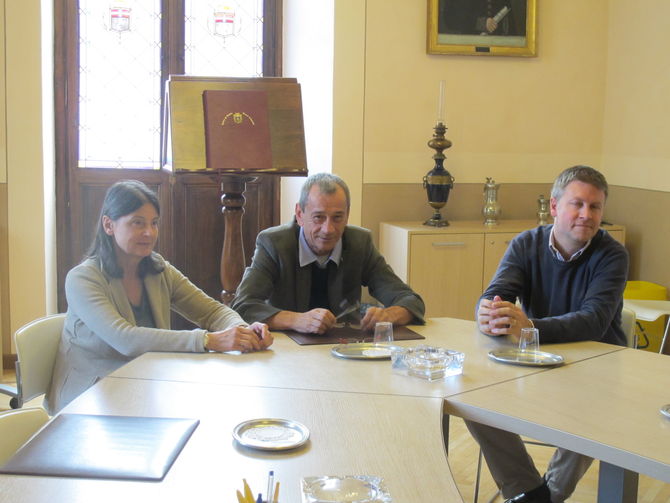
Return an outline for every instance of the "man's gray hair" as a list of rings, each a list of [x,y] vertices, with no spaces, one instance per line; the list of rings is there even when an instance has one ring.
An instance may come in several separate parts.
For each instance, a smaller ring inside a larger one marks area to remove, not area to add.
[[[605,178],[600,172],[593,168],[581,165],[577,165],[563,171],[556,179],[553,185],[551,193],[551,197],[557,200],[561,198],[568,184],[574,181],[578,181],[589,184],[604,192],[606,200],[608,195],[608,184]]]
[[[299,205],[302,211],[305,211],[305,209],[310,191],[314,185],[318,186],[320,192],[324,194],[332,194],[336,192],[339,186],[344,191],[346,199],[347,211],[350,209],[350,193],[347,184],[339,176],[328,173],[318,173],[308,177],[304,183],[301,189],[299,201]]]

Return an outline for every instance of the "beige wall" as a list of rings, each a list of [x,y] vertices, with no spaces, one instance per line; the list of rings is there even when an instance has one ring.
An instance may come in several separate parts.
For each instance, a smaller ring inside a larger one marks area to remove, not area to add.
[[[5,2],[4,11],[5,72],[5,93],[3,97],[6,113],[6,136],[7,252],[6,256],[8,273],[2,280],[8,284],[8,298],[2,298],[3,312],[9,311],[9,332],[3,331],[4,353],[9,351],[10,334],[25,323],[46,313],[45,236],[44,195],[44,165],[42,153],[42,90],[40,21],[41,13],[40,0],[26,0],[19,2]]]
[[[607,210],[609,219],[626,225],[632,260],[631,279],[654,280],[670,288],[670,279],[663,251],[669,249],[666,217],[670,203],[670,170],[666,168],[670,154],[667,118],[670,76],[665,50],[670,44],[670,34],[663,23],[670,13],[670,4],[664,0],[569,0],[538,2],[538,58],[435,56],[425,53],[426,1],[404,2],[397,0],[339,0],[329,3],[334,9],[332,96],[316,93],[310,98],[332,100],[332,170],[346,178],[352,188],[352,221],[376,228],[380,220],[424,217],[429,213],[419,180],[431,167],[431,153],[425,145],[436,119],[438,80],[447,80],[447,135],[454,143],[448,154],[447,166],[457,181],[445,214],[450,218],[480,213],[481,186],[488,175],[500,182],[504,215],[532,210],[538,189],[546,186],[560,169],[580,161],[601,168],[614,186]],[[2,25],[5,65],[0,65],[0,115],[5,105],[6,122],[0,122],[0,185],[6,182],[7,239],[0,247],[8,266],[0,281],[7,285],[8,296],[0,298],[2,317],[8,311],[12,329],[47,312],[45,230],[44,177],[51,172],[50,158],[44,163],[42,141],[41,4],[40,0],[1,1],[6,18]]]
[[[367,38],[366,1],[358,0],[339,0],[335,1],[334,24],[333,117],[333,164],[332,171],[347,180],[351,193],[351,206],[350,223],[360,224],[362,211],[362,188],[364,171],[363,154],[365,149],[363,132],[366,94],[365,89],[365,75],[367,59],[365,49]]]
[[[670,4],[662,0],[643,0],[634,4],[621,0],[538,2],[538,58],[469,57],[425,54],[426,2],[402,2],[398,0],[369,0],[352,5],[345,1],[335,30],[336,48],[335,102],[348,101],[335,116],[334,171],[341,174],[362,156],[361,223],[376,231],[381,220],[421,220],[431,215],[419,180],[432,167],[431,150],[426,145],[436,118],[438,81],[446,80],[447,136],[454,144],[447,152],[446,166],[457,180],[444,214],[451,219],[480,218],[483,182],[490,176],[502,185],[500,196],[505,218],[527,212],[525,218],[533,218],[539,188],[547,187],[559,171],[576,163],[589,164],[603,171],[613,186],[605,217],[626,226],[631,262],[630,278],[654,281],[670,288],[670,275],[661,251],[669,248],[667,226],[661,218],[670,203],[670,178],[667,110],[669,104],[670,66],[664,52],[670,41],[670,34],[662,24],[670,12]],[[337,47],[359,43],[349,54],[364,54],[363,64],[337,66]],[[354,120],[362,108],[362,131]],[[345,81],[348,87],[337,85],[338,80]],[[362,88],[362,95],[349,91]],[[348,181],[357,184],[359,175]],[[347,39],[338,45],[338,37]]]
[[[8,288],[8,263],[7,258],[8,254],[7,231],[7,185],[4,183],[0,183],[0,335],[0,351],[0,372],[3,366],[1,355],[8,353],[11,345],[9,324],[9,301]]]
[[[6,124],[5,71],[1,70],[0,75],[0,372],[2,372],[3,365],[1,356],[5,354],[5,347],[9,348],[9,341],[5,342],[6,336],[9,332],[8,291],[8,274],[7,257],[8,253],[7,232],[7,182],[6,159],[7,154],[6,147]],[[5,27],[4,16],[5,4],[4,0],[0,0],[0,69],[5,68]]]
[[[607,80],[603,143],[603,166],[612,183],[618,185],[670,192],[670,122],[667,117],[670,106],[670,61],[667,56],[667,49],[670,44],[667,19],[670,14],[670,3],[666,0],[644,0],[632,3],[625,0],[610,0],[607,62]]]
[[[364,183],[416,183],[430,168],[430,151],[426,146],[436,120],[439,80],[446,80],[446,123],[449,130],[447,136],[455,145],[447,152],[449,169],[459,182],[483,182],[488,175],[500,183],[520,182],[547,182],[559,169],[577,162],[597,164],[601,153],[601,139],[607,47],[607,0],[563,0],[559,2],[538,2],[538,58],[523,58],[426,55],[425,29],[428,2],[405,2],[401,0],[368,0],[366,44],[364,140]]]

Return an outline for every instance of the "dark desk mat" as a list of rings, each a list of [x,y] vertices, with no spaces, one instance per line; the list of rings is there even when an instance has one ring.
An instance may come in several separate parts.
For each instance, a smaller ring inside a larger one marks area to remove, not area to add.
[[[0,469],[0,473],[68,477],[100,478],[111,479],[162,480],[199,423],[196,419],[67,414],[59,414],[23,446]]]
[[[362,332],[359,328],[351,326],[345,326],[341,327],[334,327],[324,334],[307,334],[294,331],[282,331],[290,338],[300,345],[339,344],[349,342],[371,342],[373,338],[373,332]],[[394,326],[393,329],[394,340],[412,340],[425,339],[425,337],[417,333],[405,326]]]

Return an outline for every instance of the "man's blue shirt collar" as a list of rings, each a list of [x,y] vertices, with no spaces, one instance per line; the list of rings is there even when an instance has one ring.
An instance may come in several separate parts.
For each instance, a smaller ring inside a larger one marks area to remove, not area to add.
[[[315,254],[310,248],[305,238],[303,227],[300,227],[299,238],[299,263],[302,268],[314,262],[317,262],[318,267],[325,268],[328,261],[332,261],[338,266],[341,259],[342,249],[342,238],[339,239],[332,252],[327,256],[320,256]]]

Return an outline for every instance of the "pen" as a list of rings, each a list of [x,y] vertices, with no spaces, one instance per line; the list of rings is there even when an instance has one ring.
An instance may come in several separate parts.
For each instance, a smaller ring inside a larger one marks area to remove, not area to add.
[[[244,495],[245,503],[255,503],[253,498],[253,494],[246,480],[247,479],[243,479],[244,489]]]
[[[276,482],[272,503],[278,503],[279,485],[281,484],[278,482]],[[270,501],[267,502],[270,503]]]
[[[272,499],[272,491],[273,487],[274,471],[270,469],[268,477],[268,482],[266,495],[267,503],[270,503]]]

